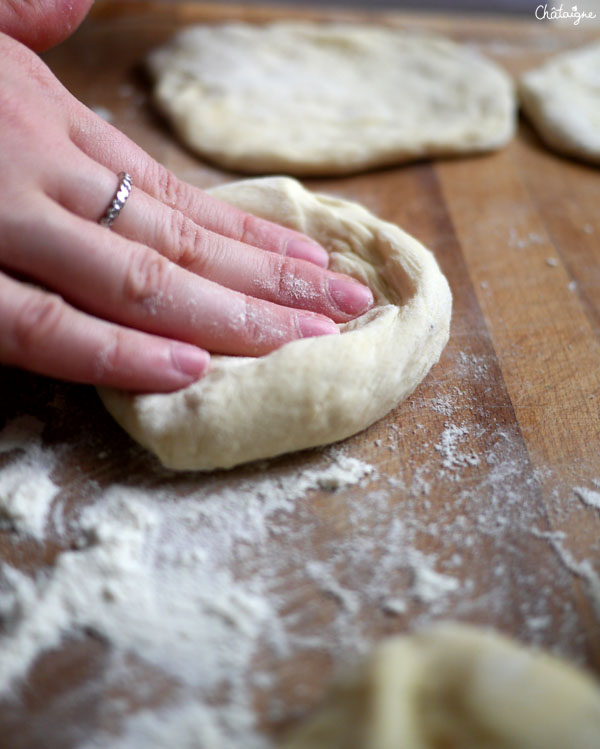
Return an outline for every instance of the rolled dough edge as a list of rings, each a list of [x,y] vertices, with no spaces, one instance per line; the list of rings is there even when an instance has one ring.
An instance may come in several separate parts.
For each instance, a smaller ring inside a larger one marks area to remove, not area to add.
[[[339,441],[367,428],[409,395],[439,358],[449,336],[451,297],[449,287],[432,254],[413,238],[394,225],[379,220],[359,205],[328,196],[310,193],[292,178],[275,177],[247,180],[216,188],[213,194],[248,211],[307,233],[332,250],[332,268],[352,273],[374,287],[377,307],[343,327],[343,335],[296,340],[260,358],[213,357],[213,368],[204,378],[176,393],[139,395],[103,388],[98,390],[105,407],[132,437],[156,455],[165,467],[181,470],[212,470]],[[388,283],[409,298],[399,306],[385,296]],[[356,254],[369,245],[371,254],[365,259]],[[380,266],[377,273],[368,261],[375,257]]]

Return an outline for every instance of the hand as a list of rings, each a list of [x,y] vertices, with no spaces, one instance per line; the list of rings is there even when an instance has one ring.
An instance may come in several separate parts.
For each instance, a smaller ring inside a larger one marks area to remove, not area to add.
[[[181,182],[127,138],[72,97],[34,53],[8,37],[0,34],[0,149],[5,156],[0,179],[0,361],[58,377],[137,390],[170,390],[185,386],[208,370],[210,352],[238,355],[262,355],[295,338],[339,332],[334,322],[345,322],[368,309],[373,300],[369,290],[354,280],[326,270],[327,253],[305,236],[247,214]],[[111,230],[98,224],[118,185],[116,174],[123,169],[133,176],[134,189]]]
[[[78,26],[95,0],[33,0],[12,0],[8,2],[0,0],[0,31],[21,42],[30,48],[39,52],[56,45],[70,35]]]

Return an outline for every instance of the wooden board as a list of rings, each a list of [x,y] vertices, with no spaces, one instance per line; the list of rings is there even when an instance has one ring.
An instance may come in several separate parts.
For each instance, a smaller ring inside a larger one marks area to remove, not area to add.
[[[600,671],[600,514],[593,504],[600,492],[600,180],[598,170],[548,152],[524,121],[510,146],[492,155],[413,164],[344,178],[306,180],[307,187],[359,201],[385,220],[397,223],[433,250],[454,291],[453,334],[440,362],[409,400],[367,431],[340,445],[207,476],[164,472],[148,454],[133,444],[104,412],[92,388],[55,382],[8,368],[1,369],[0,429],[25,415],[43,424],[39,449],[54,456],[50,476],[58,487],[43,543],[7,528],[0,532],[0,556],[5,562],[40,581],[40,607],[43,612],[44,582],[82,542],[78,520],[87,505],[102,503],[115,487],[140,488],[175,512],[184,500],[194,513],[222,497],[223,511],[172,527],[183,552],[201,552],[231,584],[231,593],[265,607],[265,620],[256,614],[216,629],[181,632],[163,644],[166,660],[181,638],[192,641],[200,671],[214,646],[249,649],[217,685],[200,686],[177,669],[160,667],[160,656],[120,650],[93,621],[78,620],[38,658],[0,706],[2,747],[75,747],[97,729],[116,735],[125,730],[127,716],[148,709],[169,726],[166,710],[183,703],[208,705],[204,723],[240,698],[264,736],[275,737],[317,704],[331,675],[387,634],[411,631],[442,618],[487,625]],[[282,18],[366,20],[440,32],[479,49],[516,75],[557,51],[584,43],[595,35],[591,27],[565,28],[532,20],[358,13],[194,3],[101,3],[71,39],[44,57],[72,93],[100,112],[181,177],[203,188],[235,177],[202,162],[177,143],[150,103],[149,86],[140,65],[146,53],[184,24],[238,19],[259,22]],[[371,470],[334,491],[326,478],[328,466]],[[191,595],[173,579],[164,602],[166,616]],[[1,471],[23,459],[22,450],[0,455]],[[6,638],[14,626],[10,606],[3,620]],[[205,608],[212,592],[193,590]],[[258,629],[242,632],[246,620]]]

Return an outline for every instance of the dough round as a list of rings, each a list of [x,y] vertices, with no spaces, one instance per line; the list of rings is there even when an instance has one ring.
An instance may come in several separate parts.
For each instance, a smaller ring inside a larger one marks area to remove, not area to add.
[[[341,326],[342,335],[294,340],[262,358],[213,356],[211,372],[191,386],[171,394],[134,395],[109,389],[99,390],[106,408],[135,439],[156,454],[165,466],[176,469],[200,469],[227,468],[241,463],[341,440],[367,427],[409,395],[437,361],[448,339],[451,308],[451,292],[431,252],[395,225],[381,221],[359,205],[328,196],[312,194],[291,178],[273,177],[232,183],[213,190],[214,195],[247,211],[306,233],[330,251],[330,269],[354,276],[370,286],[377,305],[363,316]]]
[[[491,62],[446,39],[383,27],[342,24],[278,23],[259,27],[245,24],[191,27],[178,34],[170,44],[153,52],[148,60],[149,68],[156,80],[155,101],[172,123],[179,136],[193,150],[224,167],[254,173],[279,172],[300,175],[324,175],[350,173],[367,168],[398,163],[426,156],[476,152],[496,148],[510,140],[514,130],[515,99],[510,78]]]
[[[519,95],[523,109],[545,143],[556,151],[600,165],[600,41],[585,47],[556,56],[541,67],[526,73],[520,78]]]
[[[600,689],[591,677],[567,663],[538,651],[520,646],[493,632],[459,625],[446,625],[418,635],[392,638],[380,645],[365,664],[334,687],[322,708],[281,745],[281,749],[346,749],[351,746],[360,749],[506,749],[597,749],[600,745]]]

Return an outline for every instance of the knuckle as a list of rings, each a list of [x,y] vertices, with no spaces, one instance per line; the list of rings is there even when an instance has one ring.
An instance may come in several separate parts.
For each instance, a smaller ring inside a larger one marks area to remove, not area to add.
[[[244,335],[247,341],[253,346],[257,346],[263,342],[266,334],[265,325],[265,316],[261,305],[257,301],[250,297],[246,297],[245,301],[244,320]]]
[[[55,94],[57,87],[57,82],[50,70],[42,61],[38,55],[32,53],[28,58],[27,72],[30,80],[33,79],[40,88],[48,94]]]
[[[293,322],[295,317],[290,310],[285,310],[276,305],[250,297],[246,297],[245,312],[243,330],[245,344],[249,352],[253,355],[260,355],[277,347],[294,337],[293,332],[295,326]]]
[[[183,199],[185,190],[182,184],[173,173],[161,165],[156,164],[157,171],[154,181],[157,186],[157,198],[162,202],[172,207],[176,205],[181,206]]]
[[[275,256],[275,259],[279,261],[277,269],[278,298],[284,302],[290,303],[297,299],[300,295],[300,289],[296,282],[296,269],[293,262],[288,258]]]
[[[26,122],[24,114],[25,107],[16,90],[12,90],[10,86],[3,86],[0,90],[0,110],[2,113],[2,119],[3,125],[12,128],[22,128]]]
[[[99,378],[118,372],[122,371],[126,363],[127,341],[125,331],[116,328],[112,334],[107,346],[99,352],[95,369],[95,375]]]
[[[13,334],[17,349],[26,355],[33,353],[43,343],[47,343],[48,339],[52,337],[60,326],[65,310],[65,304],[61,297],[57,295],[39,291],[33,291],[17,312],[15,317]]]
[[[254,244],[255,238],[254,226],[255,222],[254,217],[249,214],[241,213],[239,221],[238,238],[241,242],[248,244]]]
[[[261,219],[254,215],[240,211],[237,220],[237,239],[243,243],[266,249],[279,254],[284,254],[284,236],[281,230],[268,222]]]
[[[322,285],[311,268],[300,268],[295,259],[270,253],[269,258],[275,298],[278,303],[289,307],[315,310],[324,296],[320,290]]]
[[[6,59],[10,59],[13,63],[17,63],[21,76],[20,80],[21,92],[23,87],[22,82],[24,77],[27,82],[27,86],[34,85],[38,86],[41,91],[53,95],[60,89],[60,85],[48,66],[44,62],[38,54],[37,54],[25,44],[18,44],[12,39],[8,40],[4,36],[2,46],[0,46],[0,54],[5,53]]]
[[[146,251],[140,251],[135,253],[130,263],[125,279],[123,294],[125,299],[136,304],[148,305],[159,301],[167,289],[172,266],[170,262],[157,253]]]
[[[30,49],[27,45],[17,43],[9,34],[0,38],[0,53],[1,53],[18,64],[20,69],[24,69],[28,72],[45,67],[44,64],[37,54]],[[13,8],[13,12],[18,16],[21,12],[25,10],[25,7],[21,8]]]
[[[10,82],[0,88],[0,110],[2,121],[3,136],[9,135],[13,138],[18,138],[22,145],[29,138],[39,138],[39,110],[44,104],[40,97],[36,97],[36,109],[31,108],[31,96],[24,95],[20,85],[14,85]]]
[[[170,255],[172,260],[178,265],[186,269],[193,267],[198,273],[198,266],[202,264],[203,244],[201,232],[195,223],[178,210],[173,210],[171,216],[169,228],[169,244],[172,248]]]

